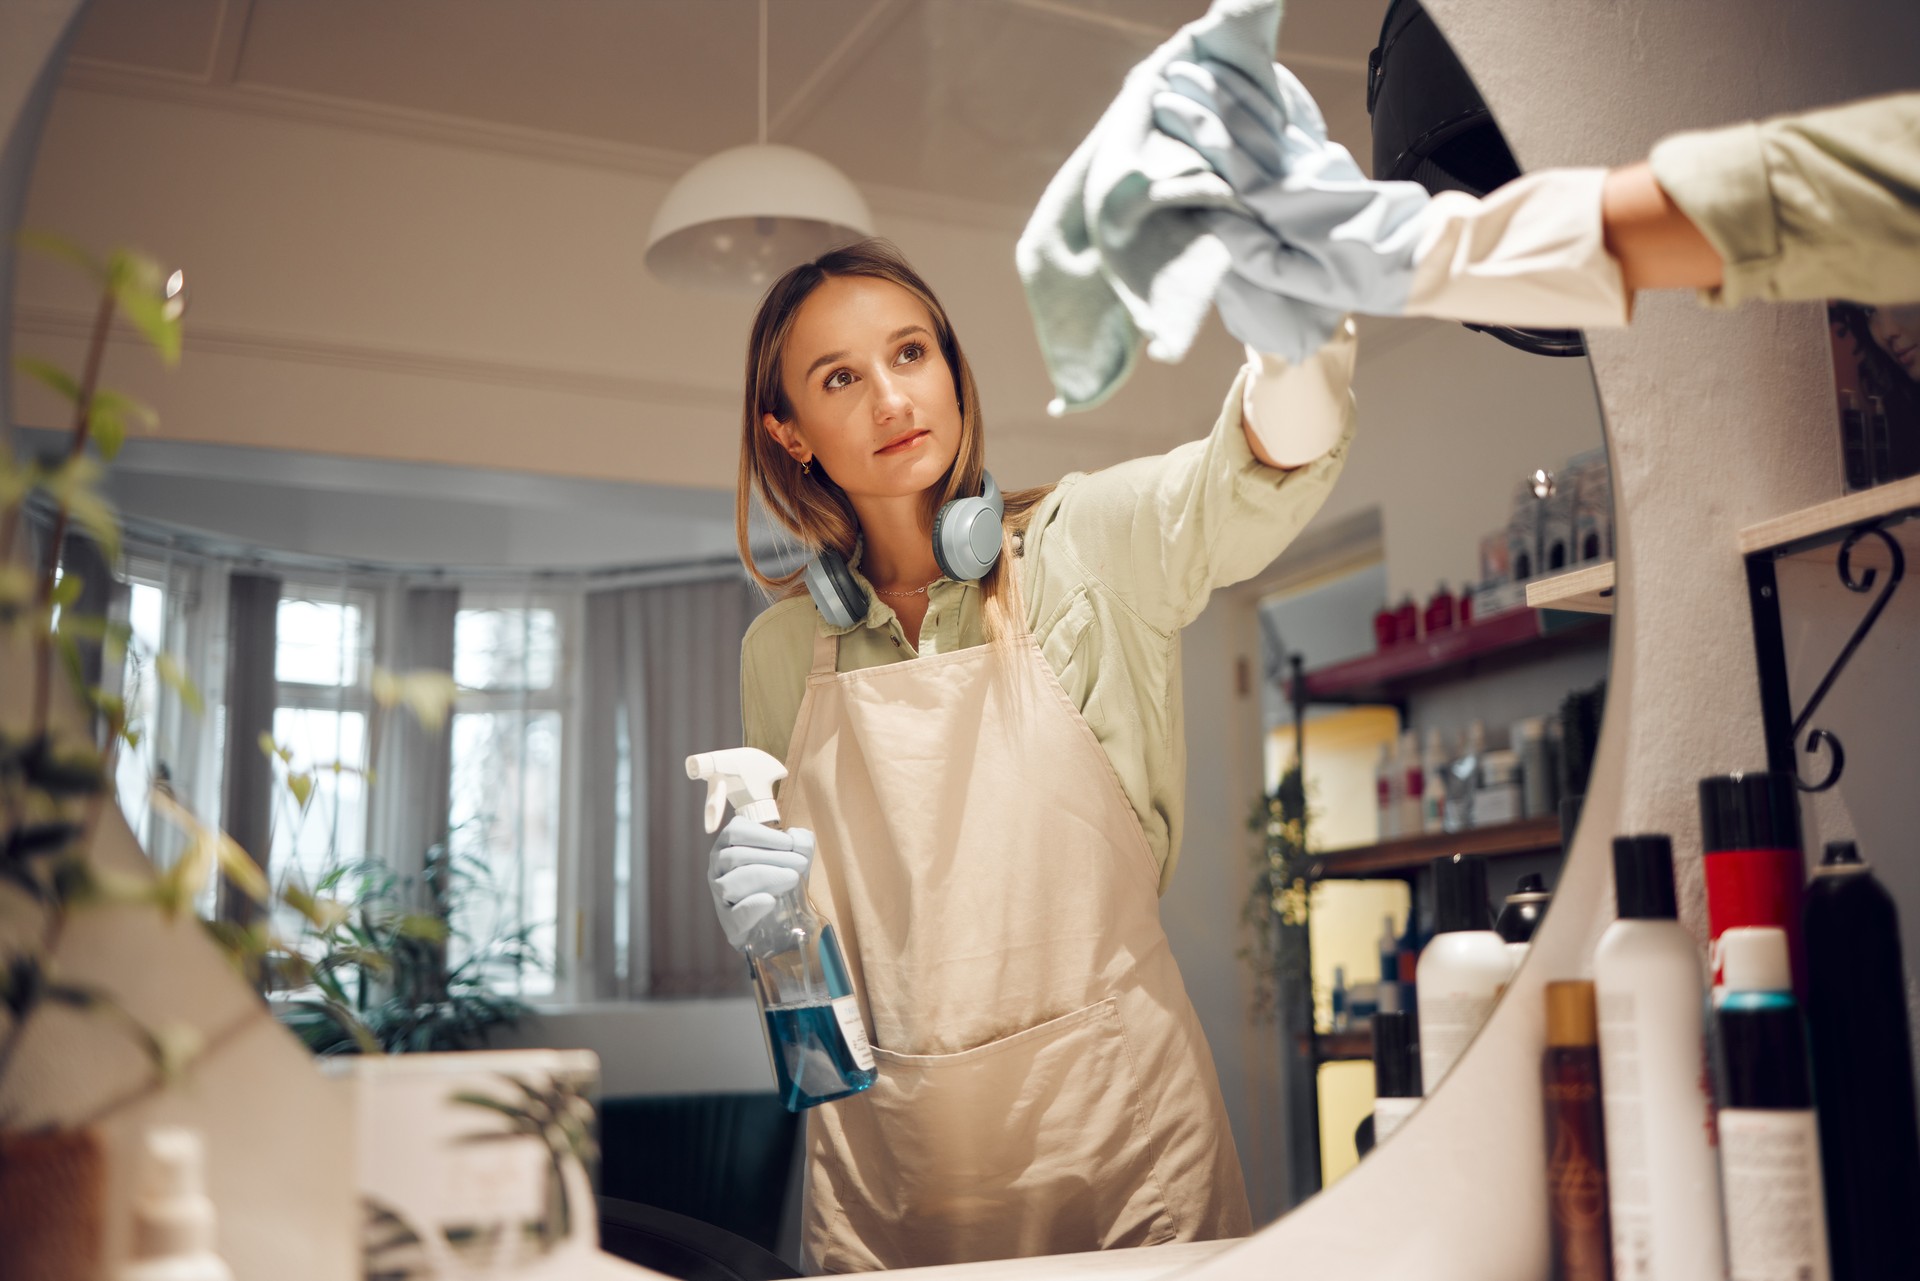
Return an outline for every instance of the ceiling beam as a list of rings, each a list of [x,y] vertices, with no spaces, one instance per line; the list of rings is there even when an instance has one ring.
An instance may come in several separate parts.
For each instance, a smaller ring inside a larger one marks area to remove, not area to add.
[[[789,98],[768,118],[767,141],[775,141],[792,127],[796,127],[825,100],[843,66],[875,46],[905,13],[906,5],[897,0],[875,0],[841,40],[816,66]]]
[[[223,0],[205,78],[209,85],[232,85],[236,79],[255,0]]]
[[[998,0],[1005,6],[1048,15],[1112,31],[1157,46],[1173,34],[1174,28],[1157,25],[1085,8],[1069,0]],[[1353,57],[1288,49],[1283,60],[1290,67],[1304,67],[1364,74],[1368,68],[1365,57]]]

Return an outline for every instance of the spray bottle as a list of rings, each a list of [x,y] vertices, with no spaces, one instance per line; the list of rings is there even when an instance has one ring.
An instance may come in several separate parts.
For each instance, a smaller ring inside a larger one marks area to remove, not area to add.
[[[806,900],[804,884],[778,898],[772,911],[752,929],[741,948],[748,958],[755,996],[764,1016],[769,1048],[780,1094],[787,1108],[794,1112],[867,1090],[878,1077],[875,1062],[845,959],[831,925],[817,915]],[[709,833],[718,830],[729,800],[739,816],[773,826],[780,821],[772,786],[787,773],[778,760],[757,749],[737,748],[689,756],[686,765],[688,777],[708,783],[704,825]]]

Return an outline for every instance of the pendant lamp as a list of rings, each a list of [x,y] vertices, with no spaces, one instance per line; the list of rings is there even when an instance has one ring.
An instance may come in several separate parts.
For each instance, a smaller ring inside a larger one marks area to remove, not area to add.
[[[786,270],[829,250],[873,234],[872,215],[855,185],[835,167],[805,150],[767,143],[767,0],[760,0],[759,87],[759,142],[716,153],[687,172],[668,193],[654,217],[644,260],[655,277],[670,284],[730,292],[761,292]]]

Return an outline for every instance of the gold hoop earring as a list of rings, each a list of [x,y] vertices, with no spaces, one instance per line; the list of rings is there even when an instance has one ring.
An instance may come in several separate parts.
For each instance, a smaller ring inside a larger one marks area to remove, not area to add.
[[[801,462],[801,468],[803,475],[809,478],[811,477],[811,460]]]

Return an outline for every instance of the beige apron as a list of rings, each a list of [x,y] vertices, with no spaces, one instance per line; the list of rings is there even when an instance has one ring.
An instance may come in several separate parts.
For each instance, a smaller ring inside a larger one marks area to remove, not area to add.
[[[872,1038],[880,1077],[868,1092],[814,1109],[809,1118],[804,1242],[810,1271],[847,1272],[1223,1238],[1250,1232],[1248,1203],[1211,1056],[1158,918],[1158,868],[1108,757],[1029,637],[841,674],[836,672],[837,638],[820,634],[779,797],[783,817],[819,837],[809,890],[816,908],[837,926]]]

